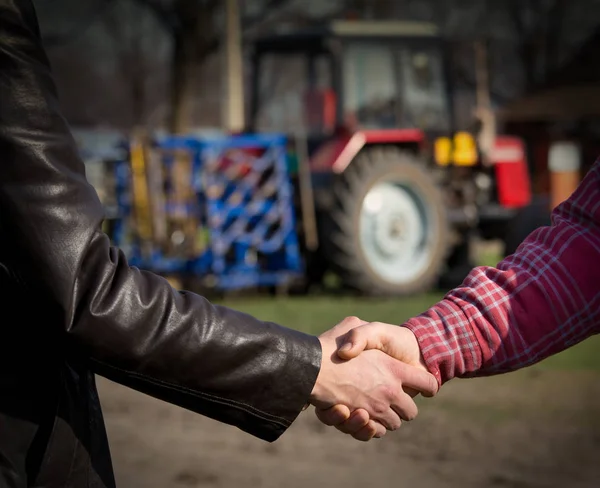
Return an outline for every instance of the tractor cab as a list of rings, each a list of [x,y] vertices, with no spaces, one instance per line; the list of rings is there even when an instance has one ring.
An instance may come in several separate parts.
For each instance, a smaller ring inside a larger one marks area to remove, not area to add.
[[[452,129],[452,118],[444,48],[435,26],[423,23],[399,22],[336,21],[306,31],[281,33],[259,39],[254,43],[253,62],[253,88],[251,114],[252,129],[261,132],[303,132],[312,142],[329,137],[340,129],[373,131],[407,129],[417,129],[434,134],[448,134]]]

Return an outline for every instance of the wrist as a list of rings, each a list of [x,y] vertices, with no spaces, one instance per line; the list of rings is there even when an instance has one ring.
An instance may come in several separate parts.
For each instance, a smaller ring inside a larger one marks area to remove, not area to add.
[[[318,374],[306,404],[302,410],[307,410],[308,406],[314,403],[318,397],[321,385],[324,364],[325,360],[325,349],[322,338],[318,337],[319,342],[321,350],[321,361]]]
[[[307,404],[317,405],[321,403],[324,396],[324,392],[326,388],[324,388],[325,379],[328,374],[328,369],[329,359],[332,353],[331,348],[327,341],[321,337],[318,337],[321,347],[321,365]]]
[[[419,367],[421,367],[426,371],[433,375],[438,383],[438,387],[442,387],[442,383],[438,362],[431,358],[431,346],[435,344],[430,334],[426,334],[427,330],[425,329],[422,321],[411,319],[401,326],[410,333],[411,339],[416,342],[418,351],[419,351],[418,358]],[[423,352],[426,347],[428,352],[424,354]]]
[[[402,329],[405,336],[404,341],[410,345],[411,350],[415,351],[413,366],[417,367],[427,372],[430,372],[428,366],[422,353],[418,339],[414,331],[407,327],[403,325]]]

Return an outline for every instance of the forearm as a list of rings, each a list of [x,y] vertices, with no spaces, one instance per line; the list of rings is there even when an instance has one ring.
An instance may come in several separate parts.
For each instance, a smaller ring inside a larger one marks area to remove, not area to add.
[[[289,330],[210,303],[198,295],[176,292],[163,278],[129,267],[123,253],[110,245],[108,238],[100,230],[104,214],[96,193],[86,180],[84,168],[66,123],[60,113],[55,89],[46,57],[41,44],[35,13],[29,0],[0,0],[0,228],[3,241],[0,247],[0,264],[18,279],[28,294],[40,296],[48,306],[46,327],[55,327],[64,340],[66,354],[88,361],[95,370],[121,383],[241,428],[270,441],[280,435],[301,410],[310,395],[320,367],[321,349],[317,338]]]
[[[581,341],[600,331],[600,166],[597,162],[572,197],[553,213],[553,226],[536,230],[528,237],[515,254],[502,261],[497,268],[480,267],[473,270],[462,285],[448,293],[444,299],[420,316],[408,321],[405,325],[413,331],[419,341],[426,363],[441,384],[455,377],[480,376],[508,372],[536,363]]]
[[[92,241],[81,275],[96,277],[76,287],[74,299],[77,309],[67,335],[72,349],[89,355],[91,367],[97,372],[117,382],[223,422],[235,425],[252,434],[267,440],[274,440],[290,426],[308,400],[320,368],[320,345],[316,337],[296,332],[227,308],[211,304],[208,300],[196,294],[176,291],[161,277],[129,267],[121,251],[109,246],[107,237],[98,233]],[[102,258],[110,255],[109,264]]]

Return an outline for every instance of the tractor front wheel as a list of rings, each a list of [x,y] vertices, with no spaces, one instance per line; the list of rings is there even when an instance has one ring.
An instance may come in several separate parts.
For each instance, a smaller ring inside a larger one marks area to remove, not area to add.
[[[410,153],[394,148],[371,148],[362,151],[346,171],[334,183],[334,208],[329,217],[328,231],[324,237],[328,260],[337,270],[345,284],[368,295],[408,295],[432,288],[443,271],[449,248],[449,232],[447,216],[442,194],[432,175],[428,173],[423,162]]]

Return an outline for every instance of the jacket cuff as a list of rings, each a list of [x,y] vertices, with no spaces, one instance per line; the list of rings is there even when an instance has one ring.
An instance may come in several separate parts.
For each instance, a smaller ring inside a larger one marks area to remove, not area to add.
[[[310,404],[309,399],[314,387],[321,368],[322,356],[321,344],[318,337],[300,332],[293,332],[287,334],[287,350],[285,364],[279,369],[275,382],[277,386],[277,399],[273,398],[273,411],[279,417],[285,420],[285,426],[280,423],[268,423],[262,426],[262,432],[248,432],[266,441],[272,442],[278,439]]]

